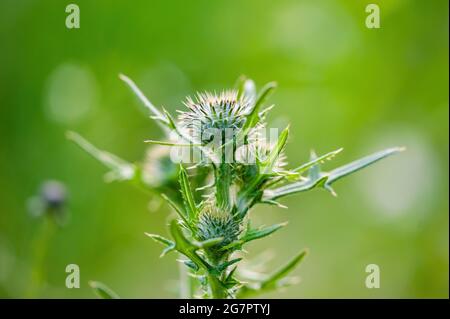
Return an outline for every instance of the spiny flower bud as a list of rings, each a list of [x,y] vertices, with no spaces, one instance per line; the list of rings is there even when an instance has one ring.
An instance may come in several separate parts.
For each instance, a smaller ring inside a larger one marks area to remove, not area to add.
[[[249,99],[245,98],[238,98],[238,91],[223,91],[219,96],[208,92],[202,93],[198,93],[195,100],[189,97],[184,103],[189,110],[180,114],[179,119],[183,128],[199,143],[209,143],[211,136],[205,132],[217,130],[222,134],[226,134],[225,129],[234,130],[236,134],[244,125],[246,117],[251,110],[251,104]]]
[[[197,233],[198,239],[203,241],[205,240],[222,237],[223,241],[219,244],[220,248],[229,244],[237,239],[241,231],[239,223],[236,222],[231,214],[227,212],[222,211],[214,205],[212,203],[211,205],[205,206],[200,214],[197,226]]]

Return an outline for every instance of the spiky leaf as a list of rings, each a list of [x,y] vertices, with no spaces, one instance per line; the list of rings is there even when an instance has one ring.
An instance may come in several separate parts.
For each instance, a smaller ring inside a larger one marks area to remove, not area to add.
[[[188,213],[188,220],[191,222],[197,219],[198,214],[198,210],[196,205],[195,202],[194,197],[188,178],[187,173],[183,166],[181,165],[180,164],[179,178],[179,182],[183,199]]]
[[[81,148],[89,154],[111,170],[108,174],[111,180],[131,180],[136,177],[137,173],[137,167],[134,165],[106,151],[101,150],[96,147],[85,139],[80,135],[75,132],[70,131],[66,133],[66,137],[70,140],[74,142]]]
[[[395,154],[404,150],[404,147],[394,147],[381,151],[377,152],[348,164],[335,169],[328,173],[328,179],[326,183],[328,185],[330,185],[341,178],[360,170],[378,161],[391,155]]]
[[[254,229],[249,228],[239,240],[233,242],[226,246],[221,249],[225,250],[228,250],[234,248],[239,247],[248,242],[265,237],[270,235],[279,229],[287,225],[287,222],[283,223],[281,223],[266,227]]]
[[[188,216],[186,212],[175,204],[167,195],[163,194],[161,194],[161,196],[176,212],[180,218],[184,221],[187,226],[191,228],[192,223],[188,220]]]
[[[340,147],[340,149],[327,153],[318,157],[314,155],[311,160],[304,164],[292,170],[293,171],[299,173],[301,173],[309,169],[315,165],[320,163],[326,160],[330,160],[338,154],[344,149]]]
[[[175,249],[175,243],[172,241],[162,236],[155,234],[145,233],[147,236],[151,238],[155,241],[165,246],[166,247],[163,251],[160,257],[162,257],[168,253],[169,252]]]
[[[303,259],[306,255],[308,251],[303,250],[286,264],[265,279],[259,282],[254,285],[244,285],[241,289],[238,295],[241,298],[263,293],[276,289],[284,285],[282,281],[287,278],[286,277]]]
[[[173,220],[170,224],[170,231],[173,238],[175,242],[175,249],[179,252],[187,257],[199,267],[209,272],[212,268],[206,261],[195,252],[199,248],[188,239],[187,239],[179,225],[177,221]]]

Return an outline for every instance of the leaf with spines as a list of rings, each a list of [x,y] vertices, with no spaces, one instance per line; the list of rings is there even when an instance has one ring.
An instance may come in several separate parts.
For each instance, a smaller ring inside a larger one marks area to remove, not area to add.
[[[106,176],[109,181],[118,180],[122,181],[135,179],[139,174],[137,166],[126,161],[120,158],[115,155],[103,150],[99,149],[89,142],[76,132],[69,131],[65,134],[67,138],[72,141],[85,151],[104,165],[111,170]]]
[[[223,282],[223,283],[227,289],[235,288],[235,289],[242,285],[242,282],[235,278],[234,275],[235,272],[237,268],[237,266],[235,266],[228,274]]]
[[[274,200],[291,194],[308,191],[317,187],[324,185],[328,177],[324,176],[317,179],[306,179],[306,180],[289,184],[273,189],[268,189],[263,192],[262,202],[270,202]]]
[[[195,272],[196,272],[200,269],[199,268],[195,263],[190,260],[180,260],[180,262],[181,262],[189,268],[193,270]]]
[[[188,221],[189,216],[188,215],[183,209],[179,207],[165,194],[161,194],[161,196],[175,211],[178,215],[183,221],[186,225],[188,227],[191,229],[192,229],[192,223],[189,219]]]
[[[187,210],[189,223],[190,222],[191,223],[197,219],[198,215],[198,209],[195,202],[194,195],[189,182],[187,173],[183,166],[180,164],[179,178],[179,182],[183,199]]]
[[[236,263],[242,260],[242,258],[236,258],[225,262],[221,264],[216,267],[216,270],[219,274],[226,270],[227,268]]]
[[[186,238],[176,220],[173,220],[170,224],[170,231],[175,243],[175,249],[179,252],[187,257],[200,268],[208,272],[209,272],[214,268],[195,252],[199,249],[199,247]]]
[[[287,225],[287,222],[277,224],[266,227],[259,228],[253,229],[249,228],[241,239],[244,243],[252,241],[258,239],[263,238],[272,234],[276,231]]]
[[[389,156],[404,150],[404,148],[398,147],[393,147],[370,155],[335,169],[327,173],[320,171],[319,164],[315,164],[310,168],[309,177],[304,180],[284,185],[277,188],[269,189],[265,189],[262,199],[263,201],[268,200],[272,200],[292,194],[309,190],[318,187],[322,187],[328,190],[335,195],[334,191],[331,187],[331,184],[342,178]]]
[[[213,238],[202,241],[192,241],[192,244],[199,249],[205,249],[216,246],[222,242],[223,242],[224,238],[222,237],[216,237],[218,238]]]
[[[157,122],[160,127],[168,134],[169,133],[168,124],[160,110],[153,105],[138,87],[130,78],[125,75],[121,74],[119,74],[119,78],[126,83],[139,99],[150,112],[152,116],[150,116],[154,119],[157,119]]]
[[[318,157],[313,153],[311,153],[315,155],[312,155],[310,161],[292,170],[294,172],[300,173],[300,174],[309,169],[315,165],[320,163],[326,160],[330,160],[338,154],[344,149],[342,148],[336,150],[323,155],[319,157]]]
[[[89,284],[91,288],[92,288],[99,298],[104,299],[120,299],[120,297],[114,291],[104,284],[100,282],[96,281],[89,281]]]
[[[270,235],[281,228],[287,225],[287,222],[283,222],[285,223],[281,223],[266,227],[259,228],[253,229],[249,227],[248,227],[246,231],[239,240],[233,242],[222,248],[222,250],[239,249],[244,244],[254,240],[263,238]]]
[[[326,185],[330,185],[341,178],[360,170],[382,159],[405,150],[405,147],[394,147],[392,148],[386,149],[372,154],[363,158],[357,160],[333,170],[328,173],[328,177]]]
[[[286,282],[286,277],[303,259],[307,255],[307,250],[303,250],[286,264],[265,279],[252,285],[248,284],[243,286],[238,293],[238,297],[242,298],[246,298],[250,296],[259,294],[267,292],[284,286]]]
[[[175,250],[175,243],[172,241],[162,236],[155,234],[146,233],[144,234],[151,238],[155,241],[165,246],[167,248],[165,248],[160,256],[161,257],[165,256],[165,255],[171,251]]]

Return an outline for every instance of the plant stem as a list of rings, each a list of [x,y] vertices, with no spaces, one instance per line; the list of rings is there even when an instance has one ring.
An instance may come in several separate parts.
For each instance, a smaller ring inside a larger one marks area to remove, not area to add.
[[[54,232],[55,228],[54,221],[47,217],[45,217],[33,241],[32,252],[32,261],[31,276],[26,294],[27,298],[32,298],[37,296],[40,289],[45,279],[44,264],[47,253],[48,247],[49,242]]]
[[[208,283],[210,287],[212,299],[222,299],[226,298],[226,292],[219,279],[213,274],[208,274]]]
[[[230,193],[230,189],[232,182],[232,168],[230,164],[225,163],[221,163],[217,169],[215,173],[216,196],[217,202],[219,207],[221,207],[226,210],[229,211],[231,207]]]

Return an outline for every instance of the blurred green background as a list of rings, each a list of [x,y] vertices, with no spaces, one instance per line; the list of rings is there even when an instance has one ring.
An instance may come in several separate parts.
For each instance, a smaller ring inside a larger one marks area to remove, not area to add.
[[[391,298],[448,297],[449,272],[448,183],[449,146],[448,133],[448,1],[391,0],[379,1],[287,1],[207,1],[30,1],[2,0],[0,4],[0,170],[0,297],[25,297],[30,282],[33,240],[37,237],[42,221],[31,217],[25,204],[45,179],[57,179],[65,182],[70,192],[70,220],[66,227],[56,232],[50,242],[44,264],[45,282],[36,297],[94,298],[87,281],[93,279],[105,282],[123,297],[158,298],[177,297],[177,266],[175,254],[159,259],[160,246],[144,236],[144,232],[166,234],[169,209],[129,185],[120,183],[106,184],[101,180],[106,169],[65,138],[65,130],[77,131],[96,145],[131,161],[138,161],[145,156],[144,139],[161,137],[161,133],[131,92],[118,78],[120,71],[133,78],[154,104],[173,110],[183,107],[180,100],[199,90],[219,90],[230,87],[239,75],[246,74],[260,85],[272,80],[279,82],[279,88],[271,100],[276,106],[269,119],[272,126],[292,125],[287,154],[293,166],[307,159],[311,148],[322,153],[344,146],[344,152],[325,168],[341,164],[376,150],[395,145],[404,145],[408,150],[336,184],[337,199],[320,190],[285,198],[288,210],[271,207],[259,207],[251,213],[257,225],[290,220],[288,227],[269,238],[250,245],[248,258],[269,259],[269,269],[276,268],[305,246],[311,250],[309,256],[295,273],[301,277],[301,284],[264,297],[297,298]],[[365,6],[372,2],[379,3],[381,11],[381,29],[365,28]],[[65,266],[72,263],[79,264],[81,271],[81,289],[65,289]],[[78,4],[81,12],[81,29],[65,28],[65,6],[72,2]],[[381,272],[381,289],[367,289],[365,267],[373,263],[379,265]]]

